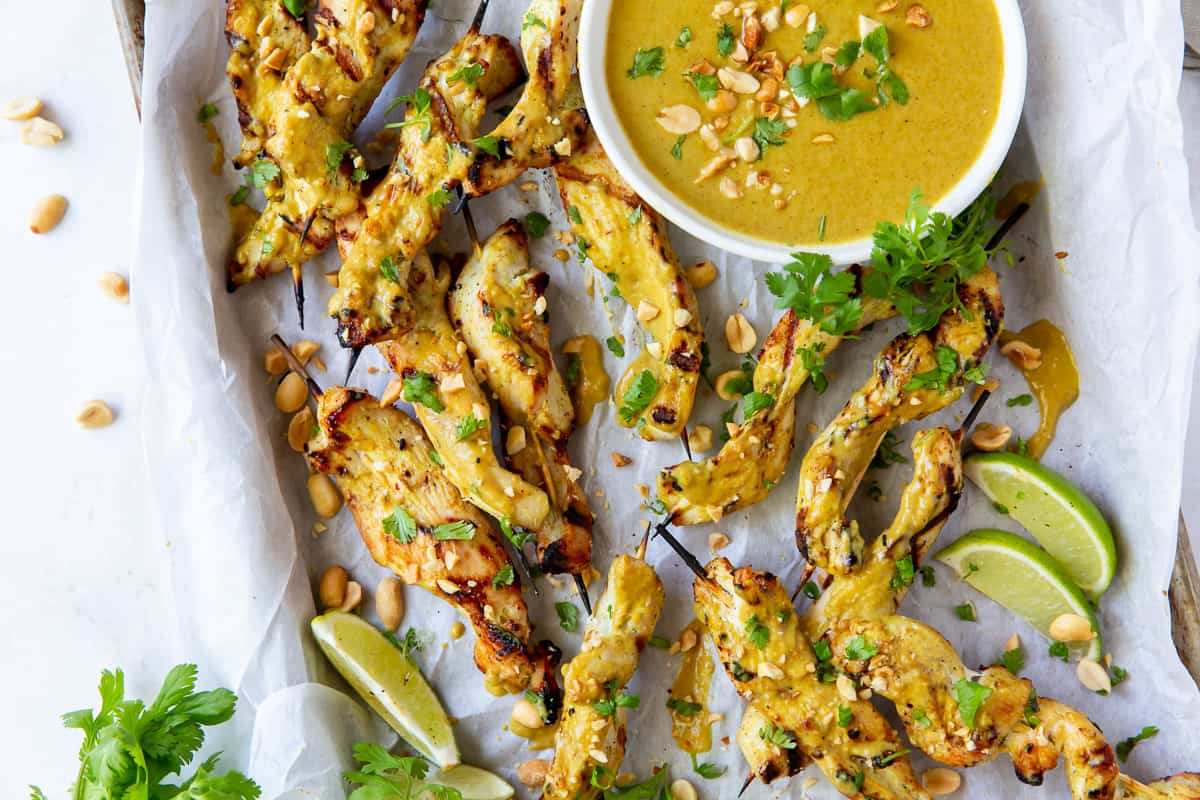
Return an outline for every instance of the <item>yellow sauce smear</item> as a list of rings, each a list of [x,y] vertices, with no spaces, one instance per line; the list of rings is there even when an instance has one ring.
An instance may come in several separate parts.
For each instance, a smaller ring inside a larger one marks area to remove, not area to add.
[[[683,654],[678,674],[670,690],[670,697],[674,700],[700,705],[699,709],[690,714],[681,713],[678,709],[669,709],[672,720],[672,735],[679,748],[687,753],[696,754],[707,752],[712,747],[711,725],[707,705],[714,665],[703,642],[703,629],[699,622],[694,620],[684,630],[694,632],[697,644]]]
[[[1020,204],[1031,205],[1041,190],[1041,182],[1022,182],[1014,185],[997,203],[995,210],[995,218],[1004,219],[1012,215]]]
[[[1033,323],[1016,333],[1003,333],[999,339],[1001,347],[1008,342],[1018,340],[1038,348],[1042,355],[1041,365],[1035,369],[1021,370],[1040,409],[1041,419],[1037,432],[1027,441],[1028,453],[1032,458],[1041,458],[1054,436],[1058,419],[1064,411],[1074,403],[1079,393],[1079,375],[1071,349],[1062,331],[1052,323],[1044,319]]]
[[[513,734],[528,741],[528,750],[543,750],[553,748],[557,727],[557,723],[539,728],[530,728],[510,719],[509,729]]]
[[[211,169],[211,173],[218,176],[222,174],[222,170],[225,159],[225,154],[222,141],[213,123],[207,121],[204,125],[207,141],[215,145],[213,162]]]
[[[582,425],[587,424],[591,417],[596,404],[605,400],[608,394],[610,383],[609,377],[605,371],[601,347],[597,339],[589,334],[569,338],[563,345],[563,351],[567,358],[567,365],[565,371],[577,423]]]
[[[229,212],[234,240],[241,240],[247,235],[257,222],[259,216],[259,212],[244,202],[238,205],[229,204]],[[233,199],[232,193],[226,199],[228,204]]]

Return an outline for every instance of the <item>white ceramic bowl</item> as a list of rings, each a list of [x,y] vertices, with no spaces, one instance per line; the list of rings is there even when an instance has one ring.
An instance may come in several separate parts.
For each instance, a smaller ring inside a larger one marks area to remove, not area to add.
[[[605,78],[605,46],[613,0],[586,0],[582,12],[579,45],[579,71],[587,110],[598,138],[621,175],[650,204],[674,224],[707,243],[755,260],[774,263],[786,263],[797,248],[730,230],[685,204],[642,164],[613,109]],[[1005,67],[997,119],[979,158],[945,196],[934,202],[933,209],[953,215],[960,213],[987,187],[1007,155],[1020,119],[1027,80],[1027,48],[1025,31],[1017,0],[995,0],[1001,29]],[[873,245],[870,236],[841,244],[805,246],[807,250],[830,255],[836,264],[866,263]]]

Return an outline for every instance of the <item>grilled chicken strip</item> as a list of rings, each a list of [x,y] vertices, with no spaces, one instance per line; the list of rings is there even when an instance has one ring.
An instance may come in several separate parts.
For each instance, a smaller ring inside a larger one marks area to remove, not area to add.
[[[564,706],[555,740],[555,754],[542,791],[545,800],[595,800],[602,792],[595,786],[613,785],[625,753],[625,707],[636,702],[622,691],[636,670],[641,652],[653,633],[664,602],[663,586],[654,571],[641,557],[621,555],[612,561],[605,591],[598,600],[597,612],[589,618],[581,652],[563,668]]]
[[[412,265],[414,326],[398,338],[377,345],[395,373],[405,380],[404,399],[413,401],[417,416],[444,463],[445,474],[467,500],[507,524],[535,532],[544,522],[551,508],[545,492],[502,466],[491,444],[491,406],[472,369],[466,344],[460,340],[448,316],[446,304],[451,271],[444,262],[435,266],[422,251]],[[472,258],[488,258],[487,245]]]
[[[792,455],[796,417],[795,398],[811,374],[803,357],[825,359],[844,339],[821,331],[818,325],[787,311],[766,338],[753,374],[754,391],[771,396],[774,401],[741,425],[715,456],[699,461],[686,461],[663,469],[658,476],[658,496],[667,506],[675,525],[692,525],[714,521],[761,501],[782,478]],[[871,324],[893,317],[896,310],[888,303],[861,295],[861,274],[858,295],[862,297],[863,313],[854,334]]]
[[[684,430],[693,406],[702,359],[703,333],[695,295],[672,250],[663,219],[628,186],[613,167],[593,133],[565,162],[555,167],[556,180],[579,249],[633,308],[650,310],[652,317],[640,316],[648,342],[617,383],[615,397],[619,407],[618,420],[622,426],[636,427],[642,437],[649,440],[677,438]],[[640,407],[626,405],[624,397],[636,386],[652,399]]]
[[[562,699],[553,674],[559,654],[551,642],[531,643],[531,629],[517,574],[489,520],[465,501],[435,460],[433,447],[414,421],[398,409],[380,406],[378,400],[363,392],[338,386],[324,392],[318,402],[319,433],[307,444],[306,453],[312,468],[334,476],[373,558],[408,584],[418,585],[452,604],[467,617],[476,633],[475,660],[489,691],[499,694],[531,691],[538,697],[548,723],[555,721]]]
[[[802,556],[812,564],[838,576],[852,573],[861,563],[864,544],[856,522],[844,519],[847,507],[886,432],[949,406],[962,394],[966,380],[963,373],[978,367],[1001,328],[1004,310],[996,274],[986,267],[961,284],[957,293],[961,305],[946,312],[933,332],[895,337],[875,361],[875,372],[811,446],[802,463],[797,501],[795,540]]]
[[[951,646],[939,633],[922,623],[900,616],[888,616],[877,622],[848,620],[835,624],[826,636],[836,665],[894,703],[914,745],[942,763],[965,767],[975,766],[1006,752],[1012,757],[1020,781],[1040,786],[1044,773],[1055,767],[1060,756],[1065,759],[1069,783],[1074,800],[1110,800],[1115,797],[1119,772],[1113,752],[1098,728],[1079,712],[1050,699],[1038,698],[1031,683],[996,665],[972,678]],[[963,687],[972,687],[974,694],[986,694],[973,716],[962,706]],[[865,642],[869,658],[849,658],[847,648],[861,657]]]
[[[902,492],[898,511],[890,526],[870,543],[862,569],[849,576],[837,577],[800,621],[809,641],[818,640],[832,623],[844,619],[878,619],[895,612],[905,597],[917,568],[957,504],[962,488],[960,435],[941,427],[916,433],[912,445],[914,470],[912,479]],[[737,738],[753,774],[766,784],[779,777],[794,775],[807,765],[806,759],[796,757],[796,753],[763,748],[755,733],[764,724],[753,700],[744,714]],[[910,568],[900,572],[897,565],[905,560]],[[908,577],[897,581],[898,574]]]
[[[311,43],[303,22],[294,18],[280,0],[227,0],[225,32],[230,49],[226,72],[238,110],[239,121],[243,134],[239,155],[233,161],[239,166],[245,166],[259,156],[269,135],[269,126],[278,96],[282,94],[284,74],[310,49]],[[271,69],[265,63],[269,56],[276,67]]]
[[[717,557],[706,566],[707,578],[694,580],[696,614],[708,630],[720,658],[736,689],[769,723],[759,729],[759,738],[781,749],[798,749],[818,764],[835,787],[848,796],[868,796],[882,800],[928,798],[913,771],[898,735],[868,701],[845,698],[834,684],[821,679],[828,674],[828,663],[819,660],[796,616],[788,595],[775,576],[745,567],[735,570],[728,560]],[[840,727],[838,706],[848,707],[853,713],[854,727]]]
[[[445,86],[422,85],[426,96],[409,104],[400,153],[387,180],[388,191],[374,191],[363,227],[339,273],[338,290],[330,301],[329,315],[337,320],[339,341],[346,347],[359,347],[399,336],[412,325],[415,314],[412,283],[409,274],[413,260],[437,237],[444,215],[444,202],[430,202],[429,197],[440,189],[447,192],[461,186],[467,194],[481,194],[514,179],[527,168],[548,166],[558,156],[553,147],[543,148],[537,144],[549,128],[568,153],[587,127],[585,114],[528,113],[543,100],[552,108],[560,108],[569,83],[558,78],[564,69],[568,75],[575,61],[578,10],[581,0],[535,0],[531,10],[546,14],[545,28],[527,22],[521,43],[525,62],[531,77],[521,101],[493,133],[476,138],[478,118],[469,124],[447,125],[454,113],[447,107]],[[489,79],[490,67],[480,81]]]
[[[450,292],[449,307],[451,318],[474,358],[476,367],[501,406],[508,467],[548,494],[551,511],[536,532],[538,562],[548,573],[581,575],[590,567],[593,516],[578,480],[581,472],[570,465],[566,443],[574,424],[574,414],[567,388],[553,361],[544,293],[549,279],[547,274],[530,266],[525,231],[517,220],[508,220],[492,235],[480,256],[469,261]]]
[[[483,35],[472,29],[447,52],[427,65],[408,105],[400,136],[400,146],[384,179],[371,192],[359,212],[339,218],[337,227],[338,249],[344,263],[339,274],[339,290],[358,291],[347,281],[364,280],[362,290],[374,288],[376,301],[387,304],[393,301],[386,291],[396,282],[374,266],[402,248],[396,244],[414,236],[433,238],[442,223],[446,205],[436,193],[440,188],[448,194],[453,187],[446,175],[446,160],[466,159],[467,143],[476,136],[488,103],[513,88],[520,78],[520,58],[510,42],[500,35]],[[355,251],[355,244],[367,218],[366,241]],[[371,273],[359,272],[364,265],[372,265]],[[481,69],[479,77],[466,77]]]
[[[314,16],[318,34],[307,52],[295,60],[280,83],[273,78],[255,93],[253,111],[266,114],[250,126],[256,137],[246,136],[243,145],[260,144],[262,153],[279,167],[280,179],[267,188],[268,204],[257,221],[237,244],[229,267],[231,288],[286,268],[295,269],[325,248],[333,240],[335,220],[357,210],[361,202],[359,183],[365,175],[365,164],[347,141],[383,87],[408,52],[424,19],[425,0],[324,0]],[[271,50],[251,75],[242,74],[249,62],[235,50],[228,67],[231,83],[252,81],[272,67]],[[238,165],[249,163],[243,150]],[[268,36],[260,44],[267,49]]]

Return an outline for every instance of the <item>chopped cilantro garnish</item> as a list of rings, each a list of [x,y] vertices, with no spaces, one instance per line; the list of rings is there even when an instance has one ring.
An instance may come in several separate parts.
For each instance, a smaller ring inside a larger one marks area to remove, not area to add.
[[[981,706],[993,692],[992,688],[983,685],[966,679],[961,679],[952,686],[958,705],[959,719],[969,728],[974,728],[976,717]]]
[[[675,160],[682,160],[682,148],[687,136],[685,135],[680,135],[676,140],[670,152],[672,156]]]
[[[477,148],[499,160],[503,160],[504,141],[493,136],[484,136],[474,140],[473,144]]]
[[[826,28],[823,23],[818,23],[812,31],[806,34],[803,40],[803,44],[805,51],[811,53],[816,51],[824,37],[826,33]]]
[[[768,273],[766,279],[768,290],[777,298],[776,307],[780,309],[792,309],[800,316],[818,324],[822,331],[833,335],[842,336],[854,330],[862,314],[861,301],[852,295],[857,284],[853,273],[845,271],[836,274],[832,272],[832,259],[826,255],[807,253],[794,253],[792,262],[784,266],[784,271]]]
[[[643,370],[632,382],[622,398],[622,404],[618,412],[620,419],[628,425],[649,406],[658,391],[658,381],[650,370]]]
[[[408,402],[423,405],[437,413],[443,411],[445,407],[437,393],[437,384],[433,377],[427,373],[417,372],[403,377],[402,392],[402,399]]]
[[[724,22],[719,29],[717,35],[717,51],[723,57],[728,57],[732,52],[735,46],[736,38],[732,27],[728,24]]]
[[[1002,666],[1014,675],[1018,675],[1024,667],[1025,660],[1023,648],[1017,647],[1003,653],[1000,658],[1000,665]]]
[[[488,428],[488,421],[478,418],[472,413],[467,416],[459,420],[456,426],[456,441],[463,441],[471,437],[479,431]]]
[[[502,566],[493,577],[491,583],[494,589],[512,585],[515,580],[515,571],[512,563],[507,563]]]
[[[618,357],[623,357],[626,355],[622,342],[615,336],[611,336],[606,339],[605,343],[608,350],[614,355]]]
[[[838,710],[838,723],[840,727],[845,728],[849,727],[853,720],[853,712],[849,705],[839,705]]]
[[[675,713],[681,716],[688,717],[693,716],[704,708],[701,704],[691,702],[675,698],[669,698],[666,702],[666,707]]]
[[[396,283],[400,282],[398,271],[393,257],[387,256],[380,261],[379,265],[379,269],[382,275],[389,280]]]
[[[440,524],[434,527],[432,532],[435,539],[443,541],[450,540],[470,540],[474,538],[476,527],[474,523],[466,520],[461,520],[453,522]]]
[[[1146,726],[1136,735],[1123,740],[1118,743],[1116,747],[1116,752],[1119,760],[1123,762],[1127,760],[1132,750],[1138,743],[1154,737],[1159,731],[1157,727],[1153,726]]]
[[[717,93],[720,88],[720,84],[716,76],[712,75],[707,75],[691,72],[685,73],[685,75],[690,81],[700,96],[702,100],[707,101],[712,99]]]
[[[632,79],[648,76],[656,77],[662,74],[665,64],[663,47],[655,47],[648,49],[639,48],[635,53],[632,65],[626,72],[626,77]]]
[[[206,123],[213,118],[218,115],[219,111],[216,105],[212,103],[204,103],[200,108],[197,116],[198,120],[201,124]]]
[[[689,45],[693,38],[693,33],[691,28],[685,25],[681,29],[675,41],[674,46],[681,49],[685,49]]]
[[[854,635],[847,643],[845,650],[846,659],[855,660],[866,660],[871,658],[878,653],[878,647],[871,643],[865,636],[859,635]]]
[[[550,220],[544,215],[537,211],[526,214],[523,224],[526,231],[532,238],[542,238],[546,233],[550,225]]]
[[[774,397],[768,393],[753,391],[744,396],[743,405],[743,411],[744,417],[747,421],[762,410],[770,406],[774,401]]]
[[[913,559],[911,555],[906,555],[895,562],[895,574],[891,581],[891,587],[893,591],[898,591],[911,585],[915,576],[915,569]]]
[[[539,27],[545,30],[549,30],[545,21],[538,17],[532,12],[527,12],[523,20],[522,27],[522,31],[532,27]]]
[[[479,79],[486,73],[486,65],[473,62],[463,66],[448,78],[448,83],[453,84],[461,81],[471,88],[475,88]]]
[[[417,532],[417,527],[414,519],[405,509],[399,506],[393,506],[393,513],[383,519],[382,524],[386,534],[396,539],[403,544],[411,543],[414,539]]]
[[[767,724],[759,729],[758,734],[760,739],[783,749],[794,749],[796,746],[796,741],[793,735],[788,731],[770,724]]]
[[[1006,405],[1009,407],[1028,406],[1033,403],[1033,397],[1029,394],[1023,394],[1011,398],[1006,401]]]
[[[555,607],[559,620],[560,625],[564,631],[573,632],[578,629],[579,617],[579,612],[577,607],[572,603],[563,601],[555,603]]]
[[[345,141],[331,143],[326,145],[325,159],[328,171],[332,172],[338,169],[346,153],[353,149],[352,143]]]
[[[437,208],[443,208],[447,206],[453,198],[453,195],[443,187],[439,188],[427,195],[426,199],[429,204]]]
[[[1067,645],[1062,642],[1054,642],[1049,647],[1048,652],[1051,657],[1059,658],[1066,663],[1069,659],[1069,651]]]
[[[808,347],[801,348],[796,352],[800,357],[802,366],[809,374],[809,378],[814,390],[820,395],[828,388],[828,379],[824,371],[825,359],[819,355],[825,348],[824,342],[819,342]]]
[[[960,620],[974,622],[977,620],[975,609],[972,603],[966,602],[953,608],[955,616]]]
[[[757,648],[761,650],[766,647],[770,637],[769,630],[756,615],[750,617],[745,626],[745,631],[750,642]]]

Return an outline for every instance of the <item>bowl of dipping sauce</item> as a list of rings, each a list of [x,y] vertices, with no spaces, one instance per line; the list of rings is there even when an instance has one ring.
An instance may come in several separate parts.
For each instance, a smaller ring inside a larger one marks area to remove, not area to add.
[[[677,226],[712,245],[757,260],[783,264],[796,251],[827,253],[840,265],[869,259],[872,233],[879,221],[903,222],[914,191],[935,210],[958,215],[988,186],[1008,152],[1020,118],[1026,83],[1026,38],[1017,0],[782,0],[669,0],[586,0],[581,19],[579,70],[586,104],[599,140],[619,171],[643,198]]]

